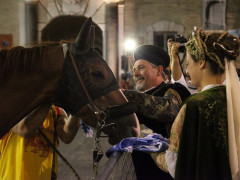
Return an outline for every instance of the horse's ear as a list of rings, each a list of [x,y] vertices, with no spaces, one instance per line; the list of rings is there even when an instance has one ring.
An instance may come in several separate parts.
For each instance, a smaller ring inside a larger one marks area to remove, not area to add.
[[[93,25],[92,24],[89,36],[89,41],[88,39],[90,46],[90,47],[94,48],[95,36],[95,26]]]
[[[91,36],[91,31],[92,19],[90,16],[85,22],[82,27],[75,41],[75,48],[78,50],[88,50],[91,46],[89,45],[91,45],[89,41],[92,35]]]

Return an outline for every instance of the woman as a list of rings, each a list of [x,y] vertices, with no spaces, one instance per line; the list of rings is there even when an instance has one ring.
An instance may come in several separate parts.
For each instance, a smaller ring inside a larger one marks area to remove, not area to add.
[[[240,103],[239,97],[240,93],[240,89],[236,71],[234,66],[234,62],[239,54],[239,41],[236,37],[232,36],[227,33],[208,33],[201,29],[194,28],[192,36],[186,45],[187,53],[187,70],[190,76],[193,85],[197,86],[199,93],[194,94],[184,102],[172,126],[171,132],[169,149],[164,153],[156,155],[152,154],[152,156],[158,166],[162,169],[169,172],[175,179],[187,180],[190,179],[209,180],[218,179],[216,180],[240,179],[239,167],[240,159],[239,127],[240,121],[240,115],[235,108],[239,108],[236,103]],[[222,85],[222,80],[226,70],[226,86]]]

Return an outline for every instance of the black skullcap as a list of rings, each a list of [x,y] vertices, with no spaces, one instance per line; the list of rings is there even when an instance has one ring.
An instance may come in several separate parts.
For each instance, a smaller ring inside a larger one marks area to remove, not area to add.
[[[133,53],[134,58],[134,62],[135,62],[140,59],[143,59],[151,63],[156,65],[157,66],[162,65],[164,69],[165,68],[169,66],[170,60],[168,53],[163,49],[157,46],[153,45],[140,45],[142,46],[138,46],[134,51],[134,55]]]

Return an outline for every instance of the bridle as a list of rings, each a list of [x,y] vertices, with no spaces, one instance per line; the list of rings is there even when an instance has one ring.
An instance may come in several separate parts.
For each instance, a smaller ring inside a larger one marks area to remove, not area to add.
[[[92,99],[89,94],[84,83],[77,67],[76,62],[73,56],[71,51],[69,49],[69,52],[73,66],[80,83],[82,88],[84,92],[87,97],[89,103],[88,106],[94,113],[97,118],[98,121],[96,127],[96,132],[94,140],[93,159],[93,168],[95,176],[95,178],[98,173],[98,164],[103,156],[103,152],[101,147],[100,138],[101,132],[105,125],[106,124],[105,121],[107,117],[104,111],[99,110],[95,104],[94,104]]]
[[[106,120],[111,117],[111,118],[115,117],[119,117],[135,113],[137,110],[136,104],[129,102],[125,104],[107,108],[107,111],[102,111],[97,108],[89,94],[84,83],[80,74],[75,60],[70,49],[69,48],[69,52],[73,66],[80,83],[83,90],[87,98],[89,103],[87,105],[97,118],[96,133],[94,139],[93,159],[93,168],[95,176],[95,178],[98,173],[98,164],[103,156],[103,152],[101,146],[100,139],[102,130],[107,127],[115,125],[115,123],[112,123],[106,124]],[[117,113],[117,111],[124,112],[126,113]]]

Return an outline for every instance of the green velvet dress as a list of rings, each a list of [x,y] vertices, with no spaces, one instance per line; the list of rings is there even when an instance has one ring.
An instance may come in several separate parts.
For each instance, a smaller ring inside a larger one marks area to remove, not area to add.
[[[183,117],[184,119],[182,129],[180,133],[180,137],[177,160],[175,174],[175,180],[230,180],[231,178],[228,149],[228,127],[227,118],[226,95],[226,86],[218,86],[198,93],[188,98],[184,103],[186,109]]]

